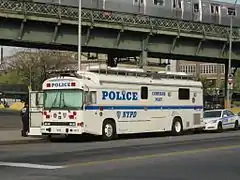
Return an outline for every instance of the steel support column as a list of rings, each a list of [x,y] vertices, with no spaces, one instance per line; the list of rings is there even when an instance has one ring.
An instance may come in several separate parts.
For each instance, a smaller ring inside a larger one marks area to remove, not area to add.
[[[86,38],[84,45],[87,46],[90,40],[91,31],[93,28],[93,26],[90,26],[89,28],[88,26]]]
[[[148,48],[148,43],[150,36],[150,34],[144,37],[143,38],[141,44],[141,48],[142,50],[140,54],[140,59],[139,66],[140,68],[144,68],[144,66],[147,66],[148,62],[147,63],[148,54],[148,50],[147,46]]]
[[[173,40],[172,47],[171,45],[170,53],[173,53],[174,50],[176,45],[177,40],[178,38],[179,40],[180,36],[176,36]]]
[[[58,33],[59,27],[61,26],[61,22],[60,20],[54,28],[54,32],[53,33],[51,42],[54,43],[56,42],[56,40]]]
[[[220,52],[219,57],[224,56],[224,53],[226,48],[229,43],[228,41],[226,42],[224,42],[223,46]]]
[[[121,36],[121,35],[124,31],[124,29],[121,29],[118,33],[116,40],[115,47],[118,47],[120,42]]]
[[[196,55],[198,55],[202,46],[202,44],[205,40],[206,39],[201,39],[203,40],[200,40],[196,49],[195,54]]]
[[[22,20],[19,32],[18,37],[17,39],[19,40],[23,40],[22,39],[24,32],[24,28],[25,24],[27,21],[26,17]]]

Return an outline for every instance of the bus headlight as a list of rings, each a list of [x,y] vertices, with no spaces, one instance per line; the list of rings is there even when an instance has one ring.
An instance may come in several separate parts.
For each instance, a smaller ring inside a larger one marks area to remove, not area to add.
[[[52,125],[48,122],[44,122],[44,126],[49,126]]]
[[[70,124],[69,122],[69,126],[76,126],[76,123],[75,122],[71,122]]]

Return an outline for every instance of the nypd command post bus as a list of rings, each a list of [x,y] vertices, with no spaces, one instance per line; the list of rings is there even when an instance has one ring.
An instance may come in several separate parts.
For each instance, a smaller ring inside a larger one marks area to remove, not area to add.
[[[171,131],[173,134],[180,135],[184,130],[195,129],[200,129],[204,128],[203,117],[203,92],[201,82],[195,80],[186,74],[165,72],[146,72],[142,69],[108,68],[90,67],[87,71],[81,72],[68,71],[64,72],[59,72],[57,76],[46,80],[43,84],[43,109],[42,113],[43,117],[41,132],[44,135],[52,135],[61,134],[70,135],[77,134],[79,135],[85,133],[95,135],[100,135],[106,140],[116,138],[118,134],[124,134]]]

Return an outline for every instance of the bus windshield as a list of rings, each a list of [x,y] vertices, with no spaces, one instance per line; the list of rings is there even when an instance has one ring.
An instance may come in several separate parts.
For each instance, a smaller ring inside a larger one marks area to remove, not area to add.
[[[82,109],[83,105],[83,91],[78,89],[61,89],[59,90],[48,90],[44,91],[44,109],[50,110],[53,109],[60,109],[71,110],[75,110]]]

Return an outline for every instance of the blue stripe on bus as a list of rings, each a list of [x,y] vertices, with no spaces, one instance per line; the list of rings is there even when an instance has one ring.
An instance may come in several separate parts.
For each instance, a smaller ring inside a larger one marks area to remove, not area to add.
[[[118,105],[120,106],[86,106],[86,110],[96,110],[100,109],[100,107],[104,109],[105,110],[144,110],[146,108],[150,110],[159,110],[164,109],[162,110],[169,109],[167,110],[184,109],[203,109],[203,106],[183,106],[185,105],[181,106],[124,106]]]

